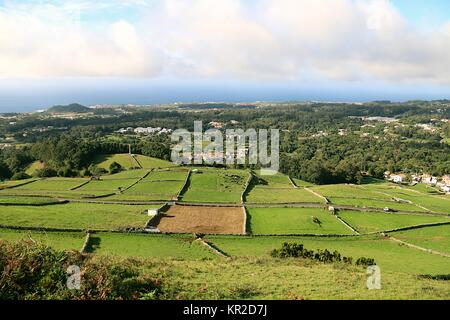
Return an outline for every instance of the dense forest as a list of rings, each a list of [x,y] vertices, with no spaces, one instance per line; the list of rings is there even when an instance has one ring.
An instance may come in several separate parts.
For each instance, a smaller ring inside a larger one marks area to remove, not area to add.
[[[327,103],[231,105],[227,104],[193,104],[176,106],[147,108],[132,107],[93,109],[88,112],[84,109],[80,117],[69,118],[52,116],[51,109],[44,113],[5,115],[0,119],[0,142],[13,141],[5,144],[0,153],[0,179],[17,179],[26,178],[24,171],[29,164],[36,160],[44,161],[51,175],[70,176],[82,175],[90,166],[96,155],[127,152],[130,144],[134,153],[165,159],[170,159],[170,135],[121,135],[116,133],[117,129],[129,127],[161,127],[173,129],[183,128],[192,131],[194,120],[202,120],[206,131],[211,121],[223,123],[223,130],[230,128],[277,128],[281,130],[280,147],[281,171],[295,177],[319,184],[345,182],[360,183],[364,175],[382,177],[385,171],[412,173],[428,173],[439,176],[450,173],[450,125],[448,121],[450,114],[450,101],[444,101],[393,103],[384,101],[362,104],[335,104]],[[63,111],[60,105],[56,110]]]

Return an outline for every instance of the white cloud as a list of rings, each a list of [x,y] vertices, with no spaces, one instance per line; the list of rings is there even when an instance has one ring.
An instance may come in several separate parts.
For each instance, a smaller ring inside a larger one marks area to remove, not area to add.
[[[408,23],[389,0],[263,0],[250,2],[242,0],[163,0],[157,1],[130,0],[118,2],[79,2],[59,1],[44,5],[9,5],[0,11],[0,76],[107,76],[154,77],[160,75],[180,77],[194,77],[240,79],[329,79],[348,80],[371,79],[409,82],[450,83],[450,23],[432,32],[424,32]],[[83,23],[78,27],[72,11],[75,5],[82,10],[100,11],[111,5],[139,6],[144,13],[138,21],[120,19],[107,24]]]

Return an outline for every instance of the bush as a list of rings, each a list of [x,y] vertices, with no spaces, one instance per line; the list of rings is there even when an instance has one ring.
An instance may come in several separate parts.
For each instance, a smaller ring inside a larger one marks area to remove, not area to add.
[[[323,250],[319,250],[315,251],[304,248],[303,244],[291,243],[284,242],[280,249],[276,249],[272,250],[271,255],[272,257],[283,258],[301,258],[319,261],[324,263],[343,262],[347,264],[353,264],[353,257],[347,257],[343,256],[337,251],[331,252],[327,249]],[[364,266],[375,265],[375,260],[370,258],[362,257],[356,260],[356,265],[360,265]]]
[[[29,179],[30,177],[29,175],[24,172],[20,171],[22,172],[16,172],[11,178],[11,180],[20,180]]]
[[[119,163],[115,162],[112,162],[110,165],[109,170],[110,174],[114,174],[119,172],[122,171],[122,167]]]
[[[36,244],[30,241],[23,241],[13,244],[0,241],[0,300],[46,299],[70,299],[95,300],[157,298],[160,293],[160,282],[141,275],[136,262],[126,261],[116,263],[105,258],[94,262],[91,256],[85,255],[75,252],[56,251],[48,247]],[[71,265],[76,265],[80,267],[81,275],[81,290],[71,290],[67,288],[66,283],[68,278],[67,269]]]
[[[52,168],[48,167],[44,167],[44,168],[36,170],[35,173],[36,176],[41,178],[50,177],[56,177],[57,175],[57,171]]]

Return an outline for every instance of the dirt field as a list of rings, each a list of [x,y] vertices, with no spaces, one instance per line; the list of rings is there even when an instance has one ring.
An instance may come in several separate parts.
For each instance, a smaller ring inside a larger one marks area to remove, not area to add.
[[[156,219],[153,224],[162,232],[185,233],[225,234],[242,234],[244,231],[244,215],[242,207],[214,207],[192,206],[184,206],[176,205],[170,207],[168,211],[162,214],[159,219]]]

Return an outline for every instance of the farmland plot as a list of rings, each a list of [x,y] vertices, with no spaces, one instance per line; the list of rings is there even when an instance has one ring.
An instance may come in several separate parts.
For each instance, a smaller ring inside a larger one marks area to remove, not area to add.
[[[416,229],[398,232],[390,233],[389,235],[404,241],[421,247],[434,250],[445,253],[450,254],[450,225],[444,225],[440,226],[435,226]]]
[[[176,199],[178,194],[181,190],[188,175],[189,171],[187,170],[166,170],[162,171],[153,171],[144,179],[140,181],[132,187],[127,190],[122,194],[112,196],[107,199],[135,201],[155,201],[160,200],[162,201]]]
[[[186,206],[176,205],[170,207],[168,211],[161,215],[158,220],[154,222],[154,226],[158,228],[161,232],[182,233],[231,234],[244,234],[244,212],[242,207],[218,207],[196,206]]]
[[[1,190],[0,195],[36,195],[54,197],[66,197],[70,198],[87,197],[92,196],[92,193],[87,193],[79,192],[75,190],[71,190],[87,182],[87,179],[75,178],[48,178],[46,179],[36,180],[33,182],[23,185],[18,186],[13,188]]]
[[[242,193],[244,190],[245,184],[249,176],[248,172],[242,170],[224,169],[202,168],[197,171],[192,173],[188,190],[184,193],[182,200],[188,202],[222,203],[240,203]]]
[[[47,204],[58,203],[58,200],[47,197],[17,196],[8,196],[0,195],[0,206],[3,205],[43,205]]]
[[[403,246],[397,243],[383,237],[382,236],[365,236],[330,238],[306,237],[266,237],[262,236],[254,237],[212,236],[208,236],[204,239],[210,242],[223,251],[232,256],[254,256],[265,257],[269,256],[271,250],[279,248],[285,242],[292,242],[304,244],[307,249],[315,250],[319,249],[338,250],[341,254],[355,258],[364,257],[374,258],[376,262],[380,267],[382,271],[393,272],[399,272],[411,274],[447,274],[450,267],[450,259]]]
[[[450,222],[450,218],[445,216],[439,217],[439,216],[415,215],[402,214],[384,213],[359,212],[355,211],[340,211],[339,216],[345,221],[362,233],[374,232],[390,230],[405,227],[422,224],[441,222]]]
[[[258,183],[252,186],[246,196],[246,202],[251,203],[303,203],[325,203],[324,199],[301,187],[296,189],[287,176],[280,174],[275,175],[263,176],[258,177]],[[298,181],[300,185],[303,184]]]
[[[326,210],[319,208],[248,208],[249,215],[248,219],[251,230],[253,234],[352,234],[353,232],[334,216]],[[318,218],[317,222],[314,222],[313,217]]]
[[[0,212],[0,224],[10,226],[35,227],[63,228],[76,229],[90,229],[113,230],[133,227],[143,228],[149,217],[143,213],[145,209],[151,209],[147,206],[118,205],[106,204],[78,203],[69,203],[67,204],[53,205],[41,207],[10,206]]]
[[[27,231],[10,230],[4,229],[0,229],[0,240],[15,242],[22,240],[25,240],[37,242],[41,244],[46,245],[58,250],[80,250],[84,242],[86,234],[85,233],[59,232],[49,232]]]
[[[94,254],[113,256],[122,256],[126,257],[131,256],[139,257],[176,258],[181,258],[191,260],[195,259],[212,258],[217,257],[199,243],[194,240],[191,235],[157,235],[135,234],[124,234],[102,233],[100,234],[93,234],[90,249]]]

